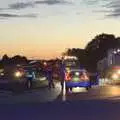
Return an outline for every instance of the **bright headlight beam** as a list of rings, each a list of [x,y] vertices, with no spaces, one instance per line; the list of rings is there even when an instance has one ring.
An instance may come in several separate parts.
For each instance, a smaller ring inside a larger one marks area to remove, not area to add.
[[[15,76],[17,77],[21,77],[22,76],[21,72],[15,72]]]
[[[118,70],[117,73],[120,74],[120,70]]]
[[[118,79],[118,75],[117,74],[113,74],[112,77],[114,80]]]
[[[75,72],[75,75],[78,76],[81,74],[79,72]]]

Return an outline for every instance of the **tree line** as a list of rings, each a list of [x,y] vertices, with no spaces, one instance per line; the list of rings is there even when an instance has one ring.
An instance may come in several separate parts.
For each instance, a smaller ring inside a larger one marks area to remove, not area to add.
[[[107,51],[112,48],[117,48],[119,47],[120,49],[120,37],[115,37],[115,35],[111,34],[107,34],[103,33],[98,35],[97,35],[88,43],[84,49],[77,48],[67,49],[67,51],[62,54],[67,55],[79,57],[78,58],[81,64],[82,65],[88,69],[92,71],[96,71],[97,69],[97,62],[102,59],[107,55]]]
[[[28,59],[24,56],[17,55],[12,57],[8,57],[8,55],[6,54],[4,55],[3,56],[0,62],[0,67],[7,66],[7,65],[11,65],[24,64],[28,63]]]
[[[107,34],[103,33],[98,35],[97,35],[86,45],[84,49],[77,48],[67,49],[68,50],[64,52],[63,55],[75,56],[78,57],[79,60],[82,66],[91,71],[96,71],[97,69],[97,62],[102,59],[107,55],[107,51],[112,48],[116,48],[119,47],[120,49],[120,37],[116,37],[116,36],[112,34]],[[9,55],[5,54],[0,61],[0,67],[3,67],[5,65],[11,65],[22,64],[26,64],[30,61],[26,58],[28,57],[17,55],[12,57],[8,57],[8,56]],[[60,60],[55,59],[58,61]],[[53,61],[52,63],[54,63]]]

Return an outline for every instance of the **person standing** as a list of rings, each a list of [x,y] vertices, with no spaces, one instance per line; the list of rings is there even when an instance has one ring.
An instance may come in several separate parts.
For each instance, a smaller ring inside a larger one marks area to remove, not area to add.
[[[63,90],[64,83],[65,73],[65,68],[63,63],[60,63],[60,71],[61,81],[60,79],[61,85],[61,89]]]
[[[54,81],[53,83],[53,78],[52,73],[53,75],[52,66],[49,66],[47,69],[47,73],[48,83],[48,87],[51,88],[55,88]]]

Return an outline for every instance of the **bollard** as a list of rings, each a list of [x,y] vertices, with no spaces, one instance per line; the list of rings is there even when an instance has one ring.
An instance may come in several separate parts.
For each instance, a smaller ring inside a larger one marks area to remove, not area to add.
[[[63,86],[62,99],[62,101],[66,101],[66,87],[65,82],[64,80]]]

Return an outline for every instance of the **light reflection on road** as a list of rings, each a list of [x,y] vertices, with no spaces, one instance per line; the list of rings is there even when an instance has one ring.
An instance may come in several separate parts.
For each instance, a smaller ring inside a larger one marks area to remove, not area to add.
[[[19,94],[15,94],[15,95],[11,92],[1,91],[0,94],[0,102],[1,104],[12,103],[38,103],[52,101],[50,102],[57,101],[64,101],[71,100],[69,101],[78,100],[86,100],[101,99],[116,100],[120,100],[120,86],[111,85],[107,86],[99,86],[93,87],[87,91],[86,88],[73,88],[71,92],[67,92],[66,94],[66,91],[65,86],[62,92],[61,88],[61,84],[58,82],[55,83],[55,88],[50,89],[46,87],[47,88],[35,89],[28,91],[24,91],[23,93]]]
[[[74,100],[86,100],[101,99],[106,99],[111,100],[115,99],[113,100],[118,99],[116,100],[120,99],[120,86],[114,86],[116,85],[112,86],[114,85],[108,85],[110,86],[105,86],[99,87],[101,86],[90,88],[92,89],[87,90],[84,88],[73,88],[72,91],[67,92],[66,94],[64,93],[62,97],[62,98],[66,98],[64,99],[62,99],[62,101],[71,100],[69,101]]]
[[[111,87],[107,87],[105,90],[104,88],[104,92],[102,89],[101,94],[106,94],[104,95],[112,97],[116,96],[120,96],[120,86],[109,86]]]

